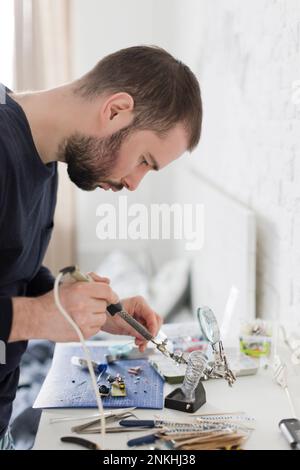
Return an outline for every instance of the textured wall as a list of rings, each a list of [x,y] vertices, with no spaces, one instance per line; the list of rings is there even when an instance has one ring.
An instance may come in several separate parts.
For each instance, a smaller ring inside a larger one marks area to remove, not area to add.
[[[255,210],[257,215],[258,235],[257,280],[257,307],[259,315],[270,316],[278,312],[287,320],[300,318],[300,159],[299,155],[300,137],[300,106],[293,98],[293,83],[300,79],[299,57],[300,37],[300,2],[296,0],[257,0],[253,1],[225,0],[205,0],[201,2],[198,34],[194,36],[194,45],[192,61],[197,69],[202,88],[205,107],[205,119],[202,143],[193,162],[198,169],[226,191]]]
[[[171,202],[186,202],[186,185],[189,177],[183,175],[187,166],[193,166],[238,200],[253,208],[257,215],[258,237],[257,278],[257,306],[259,315],[270,316],[279,313],[287,319],[300,316],[300,162],[298,152],[300,137],[300,104],[293,103],[293,83],[300,79],[300,0],[171,0],[149,2],[147,11],[128,4],[122,9],[116,0],[108,8],[104,2],[90,1],[91,9],[81,2],[76,0],[78,18],[84,18],[88,33],[80,24],[77,29],[74,52],[76,75],[89,67],[96,58],[113,49],[126,46],[128,42],[144,43],[149,42],[161,45],[190,65],[197,74],[201,83],[205,113],[202,142],[192,157],[183,158],[179,164],[174,165],[174,173],[149,176],[149,195],[136,194],[139,200],[146,203],[153,199],[151,188],[162,191],[162,199]],[[95,241],[95,205],[103,199],[85,200],[82,195],[79,205],[80,219],[85,232],[78,230],[79,247],[93,247],[93,253],[104,248]],[[175,255],[171,243],[162,255],[169,257]],[[161,245],[149,244],[161,257]],[[110,29],[111,18],[118,19],[117,28]],[[96,28],[100,18],[103,22]]]

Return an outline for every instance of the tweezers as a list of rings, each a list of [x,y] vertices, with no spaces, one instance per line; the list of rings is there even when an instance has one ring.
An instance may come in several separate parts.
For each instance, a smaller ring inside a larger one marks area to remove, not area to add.
[[[52,418],[48,421],[52,424],[59,422],[76,421],[80,421],[84,420],[93,419],[92,418],[100,420],[101,416],[100,417],[99,413],[94,413],[93,415],[85,416],[75,416],[77,417],[72,416],[72,417],[68,416],[53,418]],[[111,417],[116,417],[124,415],[122,414],[131,412],[137,408],[133,407],[131,408],[119,409],[115,411],[109,411],[104,413],[104,418],[105,416],[106,421]],[[132,416],[137,417],[133,414],[132,412]]]
[[[99,422],[101,418],[98,417],[98,418],[83,424],[72,427],[71,431],[78,433],[83,433],[83,431],[87,433],[91,433],[92,432],[91,428],[95,427],[97,424],[97,429],[99,429]],[[135,416],[131,411],[126,411],[122,413],[111,414],[113,415],[107,417],[105,420],[106,423],[113,422],[126,417]],[[106,428],[109,429],[111,428]]]

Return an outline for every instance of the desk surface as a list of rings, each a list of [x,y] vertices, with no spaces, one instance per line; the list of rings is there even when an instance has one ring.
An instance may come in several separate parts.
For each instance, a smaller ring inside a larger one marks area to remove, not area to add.
[[[279,431],[278,424],[281,419],[291,417],[291,413],[285,392],[273,381],[271,370],[260,370],[257,375],[245,377],[239,377],[231,390],[223,380],[211,380],[204,383],[207,402],[197,413],[245,412],[256,419],[255,428],[245,446],[245,449],[254,450],[285,450],[289,448],[285,440]],[[75,425],[76,421],[68,422],[51,423],[51,419],[64,416],[73,417],[91,416],[97,410],[85,409],[56,409],[43,411],[35,443],[34,450],[44,450],[65,449],[80,450],[80,447],[60,442],[60,437],[71,434],[71,426]],[[144,432],[134,433],[110,434],[106,436],[105,448],[113,450],[124,450],[128,449],[126,444],[129,439],[151,433],[151,429]],[[158,415],[173,418],[182,418],[185,414],[173,410],[166,409],[162,410],[136,410],[135,413],[139,418],[150,419]],[[289,382],[291,393],[298,413],[300,409],[300,377],[292,376]],[[99,442],[99,434],[82,436],[95,442]],[[166,383],[165,388],[165,394],[169,393],[174,387]],[[106,342],[101,342],[101,347],[109,344]]]

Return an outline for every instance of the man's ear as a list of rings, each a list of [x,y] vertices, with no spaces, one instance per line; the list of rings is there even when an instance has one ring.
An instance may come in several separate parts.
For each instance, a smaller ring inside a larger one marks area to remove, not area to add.
[[[112,133],[116,132],[121,129],[128,126],[132,123],[133,118],[134,102],[132,96],[125,92],[121,92],[112,95],[106,98],[103,103],[101,107],[100,114],[100,119],[103,127],[104,127]]]

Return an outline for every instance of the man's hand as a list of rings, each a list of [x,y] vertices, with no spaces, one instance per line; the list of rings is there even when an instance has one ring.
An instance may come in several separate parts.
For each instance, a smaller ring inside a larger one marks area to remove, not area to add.
[[[9,342],[19,341],[33,339],[46,339],[57,342],[79,341],[76,333],[59,311],[56,306],[54,299],[54,293],[52,291],[44,295],[36,298],[26,298],[18,297],[13,299],[13,323]],[[61,302],[66,311],[73,319],[79,327],[86,339],[91,337],[96,334],[107,321],[107,316],[106,309],[109,304],[118,302],[118,298],[109,285],[109,281],[105,278],[97,278],[97,282],[79,282],[61,285],[59,289]]]
[[[142,337],[123,320],[116,315],[112,317],[105,311],[108,305],[117,303],[119,299],[110,287],[108,279],[100,277],[93,273],[89,273],[94,282],[78,282],[61,285],[59,289],[61,302],[63,306],[79,327],[86,339],[95,335],[100,329],[113,334],[134,336],[138,347],[141,351],[145,350],[147,341]],[[45,295],[35,298],[27,298],[19,297],[13,298],[13,323],[9,342],[37,339],[46,339],[57,342],[63,342],[78,341],[78,336],[56,307],[53,290]],[[134,297],[122,301],[125,310],[148,329],[152,335],[156,337],[163,320],[150,308],[142,297]]]
[[[139,296],[122,300],[121,302],[124,307],[124,309],[138,321],[146,327],[153,336],[156,336],[162,323],[161,317],[153,310],[148,305],[143,297]],[[136,338],[135,342],[142,353],[146,349],[147,341],[140,335],[128,324],[120,317],[117,315],[112,316],[108,314],[106,323],[102,326],[102,330],[113,334],[134,336]]]

